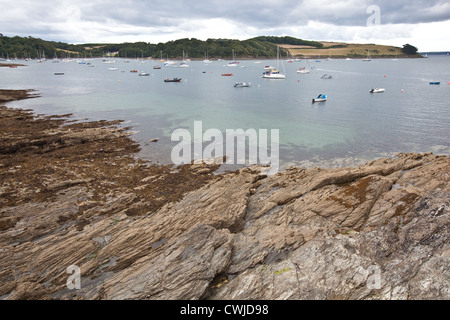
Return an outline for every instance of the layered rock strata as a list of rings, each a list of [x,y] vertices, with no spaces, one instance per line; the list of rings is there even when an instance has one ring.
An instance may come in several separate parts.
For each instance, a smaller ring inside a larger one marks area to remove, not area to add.
[[[37,116],[28,111],[1,107],[0,112],[1,133],[0,151],[0,298],[7,299],[445,299],[450,299],[449,194],[450,157],[431,154],[398,154],[396,158],[374,160],[358,167],[327,169],[291,168],[272,176],[263,176],[261,167],[256,166],[218,175],[214,175],[217,165],[195,164],[177,167],[151,165],[133,156],[140,148],[129,138],[129,131],[116,121],[78,122],[68,116]],[[72,289],[67,285],[69,265],[80,269],[80,289]]]

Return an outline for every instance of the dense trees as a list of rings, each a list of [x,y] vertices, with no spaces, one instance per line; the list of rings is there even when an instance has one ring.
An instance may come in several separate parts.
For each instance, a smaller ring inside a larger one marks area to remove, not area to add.
[[[299,45],[303,45],[310,46],[318,48],[322,48],[323,44],[319,42],[313,41],[304,40],[288,36],[279,37],[277,36],[260,36],[252,39],[254,40],[261,41],[265,41],[276,44],[282,44]]]
[[[256,38],[242,41],[230,39],[208,39],[204,41],[194,38],[188,39],[188,38],[162,43],[154,44],[143,42],[115,44],[84,44],[78,45],[49,41],[31,37],[7,37],[0,34],[0,57],[35,58],[44,56],[50,58],[56,56],[61,57],[61,55],[74,57],[81,56],[81,57],[88,56],[101,57],[108,53],[116,53],[120,57],[126,57],[130,58],[145,57],[159,58],[162,54],[162,58],[181,58],[184,52],[187,57],[194,58],[231,58],[233,50],[236,58],[251,57],[276,57],[276,47],[273,37],[268,41]]]
[[[402,52],[408,55],[416,55],[418,50],[417,48],[409,44],[405,44],[404,46],[403,44]]]
[[[185,57],[201,59],[207,57],[213,59],[221,58],[230,60],[234,51],[235,59],[250,58],[276,58],[278,44],[303,45],[318,49],[326,49],[320,42],[309,41],[287,36],[282,37],[270,36],[261,36],[242,41],[233,39],[209,39],[205,41],[194,38],[187,38],[155,44],[144,42],[113,44],[69,44],[61,42],[47,41],[38,38],[28,37],[8,37],[0,34],[0,58],[36,58],[44,56],[48,58],[59,57],[100,57],[110,54],[133,59],[144,57],[171,59],[181,59],[184,53]],[[406,43],[401,51],[408,55],[417,55],[417,48]],[[281,49],[282,56],[286,56],[286,51]],[[344,45],[336,45],[336,47]]]

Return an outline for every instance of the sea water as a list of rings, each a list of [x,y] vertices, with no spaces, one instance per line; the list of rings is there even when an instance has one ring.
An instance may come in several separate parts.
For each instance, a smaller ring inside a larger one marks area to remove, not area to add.
[[[9,103],[11,107],[29,108],[40,114],[73,114],[74,119],[87,120],[124,120],[134,133],[132,137],[143,146],[139,156],[155,163],[166,164],[171,162],[171,151],[177,142],[171,141],[171,133],[176,129],[183,128],[193,130],[194,121],[202,121],[203,129],[216,128],[223,132],[227,129],[279,129],[280,163],[282,168],[293,165],[335,167],[356,164],[376,158],[393,156],[399,152],[433,152],[437,154],[450,154],[450,58],[446,56],[433,56],[426,59],[375,59],[367,63],[361,59],[303,60],[296,62],[264,60],[260,64],[253,60],[241,60],[237,67],[229,67],[227,61],[216,61],[206,64],[201,61],[190,61],[188,69],[164,65],[159,61],[114,59],[115,63],[106,63],[101,59],[89,59],[80,63],[76,61],[53,63],[51,59],[43,63],[32,61],[22,62],[28,66],[11,69],[0,67],[0,89],[35,89],[40,94],[39,98]],[[264,65],[277,66],[287,76],[284,80],[263,79]],[[312,103],[312,99],[321,93],[327,94],[327,102]],[[244,88],[234,88],[235,82],[249,82],[252,86]],[[311,68],[310,74],[300,74],[295,71],[302,67]],[[182,78],[180,83],[165,83],[164,78]],[[373,88],[385,88],[385,93],[368,93]],[[333,79],[320,79],[323,74],[331,75]],[[139,76],[139,72],[147,72],[150,76]],[[429,85],[433,81],[440,81],[441,85]],[[152,69],[156,65],[162,65],[161,69]],[[159,140],[155,143],[148,142],[155,138]],[[231,72],[233,76],[221,76]]]

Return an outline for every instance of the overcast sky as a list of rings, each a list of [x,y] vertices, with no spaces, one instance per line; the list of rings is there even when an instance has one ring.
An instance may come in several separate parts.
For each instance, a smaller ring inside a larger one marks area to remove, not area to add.
[[[142,41],[155,43],[184,38],[195,38],[199,39],[216,38],[246,39],[262,35],[287,35],[309,40],[335,41],[384,44],[400,46],[409,42],[421,51],[450,50],[450,0],[239,0],[184,1],[180,0],[62,0],[0,0],[0,33],[9,36],[31,36],[49,40],[73,43],[117,43]]]

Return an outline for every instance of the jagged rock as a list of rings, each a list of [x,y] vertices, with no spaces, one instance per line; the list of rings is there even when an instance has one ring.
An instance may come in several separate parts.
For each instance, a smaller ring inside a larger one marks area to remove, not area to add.
[[[216,276],[226,270],[230,263],[233,238],[227,230],[218,230],[206,225],[199,225],[182,234],[173,241],[168,242],[165,250],[154,259],[144,257],[136,262],[132,267],[107,281],[104,286],[102,297],[106,299],[199,299]]]
[[[0,297],[7,299],[450,299],[449,248],[450,220],[450,157],[431,154],[400,154],[394,158],[374,160],[355,168],[312,169],[292,168],[271,176],[261,175],[262,168],[256,166],[218,175],[198,174],[199,170],[213,172],[218,168],[202,162],[175,168],[141,166],[139,160],[125,155],[135,152],[126,136],[107,133],[104,140],[75,141],[77,153],[66,145],[47,149],[46,160],[39,163],[42,154],[26,148],[18,149],[16,154],[1,155],[0,234]],[[79,266],[81,273],[81,290],[71,290],[65,285],[69,276],[66,270],[71,265]],[[35,124],[48,129],[53,120]],[[25,113],[23,121],[31,121]],[[99,153],[91,150],[111,150]],[[115,149],[109,146],[116,141]]]

